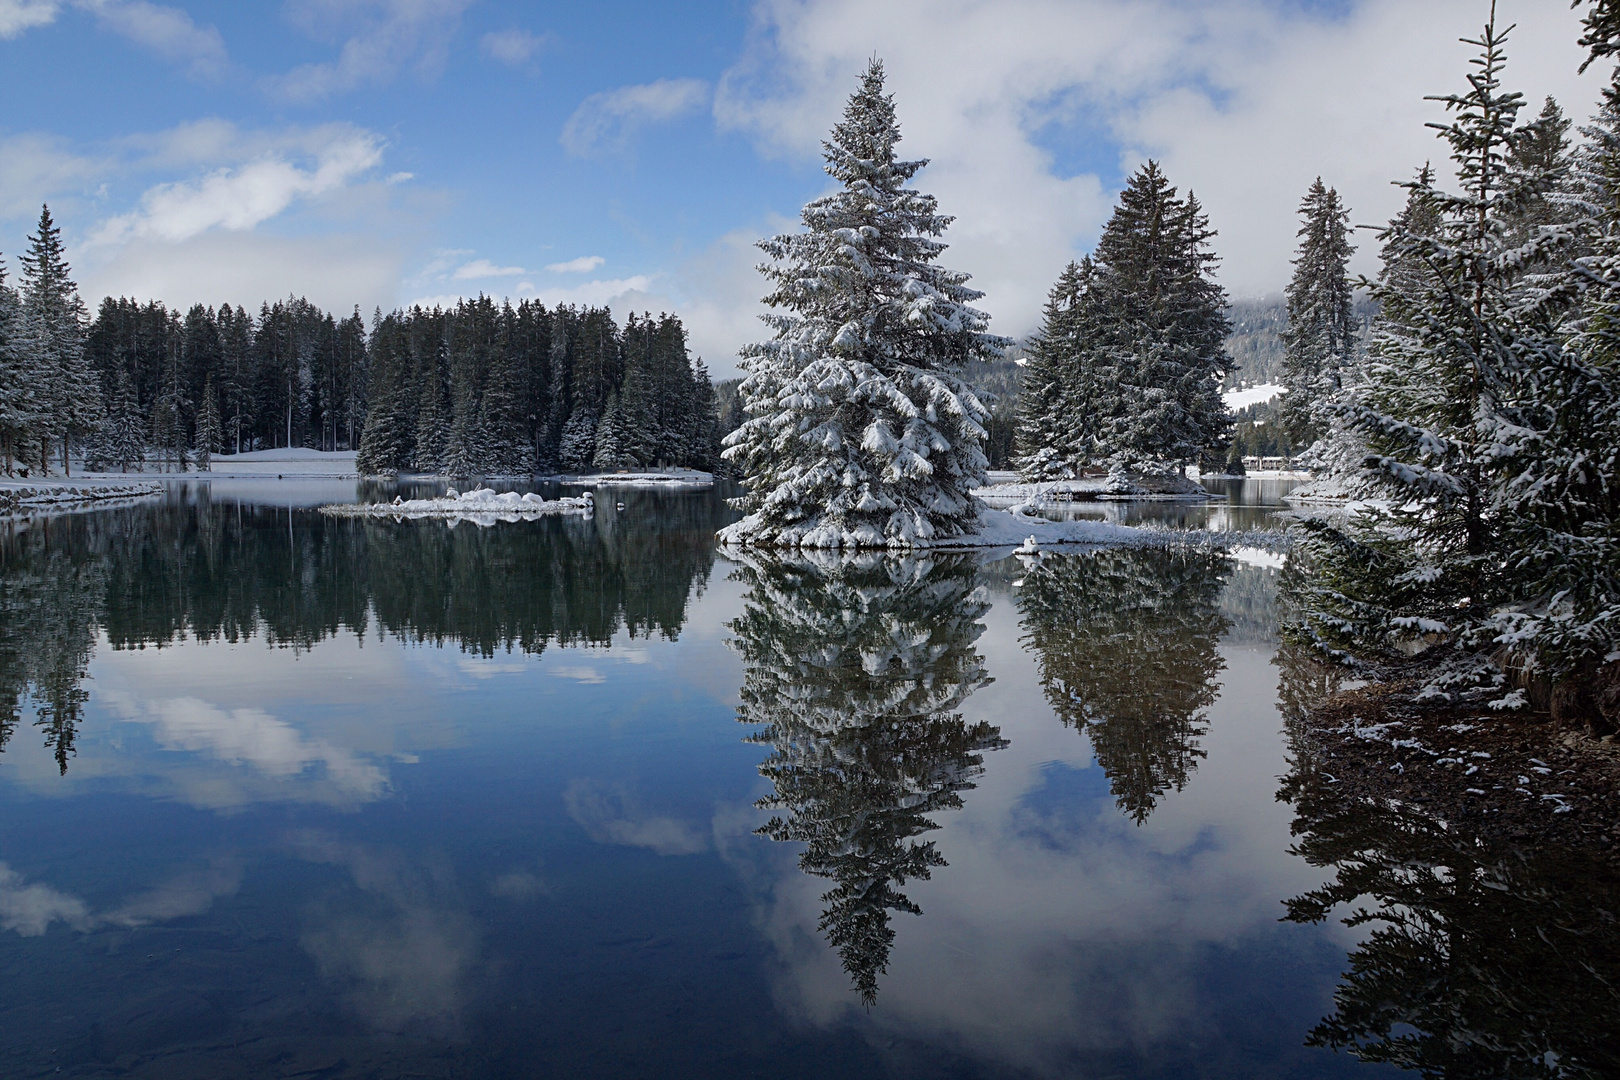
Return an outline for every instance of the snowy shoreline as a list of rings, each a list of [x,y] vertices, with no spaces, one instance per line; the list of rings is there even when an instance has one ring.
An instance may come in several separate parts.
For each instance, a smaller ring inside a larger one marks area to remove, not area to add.
[[[134,483],[99,483],[93,480],[63,478],[59,480],[18,481],[0,481],[0,512],[8,513],[58,509],[69,509],[107,502],[136,500],[162,494],[164,486],[157,482]]]
[[[443,498],[405,500],[398,496],[390,503],[341,503],[322,505],[318,511],[329,516],[375,518],[469,520],[480,525],[489,525],[499,521],[518,521],[556,515],[590,516],[594,511],[594,497],[588,492],[581,496],[547,500],[533,493],[523,494],[512,492],[497,493],[485,487],[460,494],[452,487]]]

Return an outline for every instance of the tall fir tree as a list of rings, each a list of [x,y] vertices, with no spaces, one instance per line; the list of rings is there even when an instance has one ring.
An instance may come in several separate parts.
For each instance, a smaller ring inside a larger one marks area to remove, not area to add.
[[[759,245],[773,261],[760,269],[775,287],[764,301],[775,311],[765,318],[775,337],[742,350],[747,421],[727,438],[726,456],[738,465],[749,493],[737,503],[748,515],[721,533],[726,542],[815,547],[923,546],[969,533],[979,514],[970,490],[983,482],[986,462],[982,448],[987,411],[961,377],[966,364],[991,356],[1008,343],[987,333],[988,316],[968,305],[983,294],[967,287],[968,276],[936,265],[950,218],[937,213],[935,198],[906,186],[926,163],[896,157],[900,132],[880,61],[872,61],[824,148],[825,168],[842,189],[808,204],[801,214],[806,231],[768,239]]]
[[[199,471],[211,471],[211,458],[220,448],[222,437],[220,414],[211,374],[205,381],[202,396],[202,404],[198,412],[195,440],[195,459]]]
[[[0,453],[6,474],[11,476],[36,421],[36,382],[31,343],[20,298],[7,282],[7,269],[0,261]]]
[[[1348,273],[1348,262],[1354,250],[1348,239],[1348,211],[1344,208],[1335,189],[1326,187],[1319,176],[1312,184],[1299,208],[1303,221],[1293,277],[1286,291],[1288,326],[1283,335],[1286,392],[1281,403],[1282,419],[1294,448],[1307,449],[1328,436],[1347,372],[1355,361],[1356,341],[1353,288]]]
[[[1069,407],[1097,431],[1090,445],[1079,448],[1087,463],[1149,474],[1196,463],[1225,449],[1232,421],[1220,397],[1220,382],[1232,364],[1222,344],[1230,331],[1224,291],[1211,277],[1217,259],[1209,245],[1215,234],[1192,193],[1181,199],[1156,162],[1150,160],[1130,178],[1094,252],[1095,271],[1081,312],[1083,338],[1072,381],[1076,391]]]
[[[99,381],[86,359],[84,345],[88,315],[71,275],[59,230],[46,205],[42,210],[35,234],[29,237],[29,250],[21,257],[22,298],[32,329],[40,382],[36,389],[43,408],[40,436],[60,439],[64,471],[71,473],[72,440],[94,433],[100,425],[102,404]]]

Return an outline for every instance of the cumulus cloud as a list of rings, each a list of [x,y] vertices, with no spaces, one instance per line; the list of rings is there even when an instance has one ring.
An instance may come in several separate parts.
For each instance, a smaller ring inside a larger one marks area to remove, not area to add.
[[[637,130],[647,124],[667,121],[701,108],[710,98],[709,84],[697,78],[660,79],[652,83],[626,86],[587,97],[565,123],[560,140],[567,151],[574,156],[587,157],[625,149]]]
[[[488,55],[501,62],[513,67],[527,64],[547,43],[550,35],[540,35],[518,28],[510,28],[505,30],[487,33],[481,40],[481,48]]]
[[[55,198],[63,189],[81,185],[91,178],[100,167],[96,161],[73,152],[65,140],[44,134],[27,133],[0,139],[0,219],[16,217],[36,218],[42,202]]]
[[[126,39],[169,61],[188,65],[193,75],[212,76],[220,74],[229,61],[222,37],[214,27],[198,26],[186,12],[178,8],[150,3],[145,0],[72,0],[71,6],[93,15],[101,27]],[[53,23],[64,5],[56,0],[0,0],[0,40],[12,39],[31,29]]]
[[[339,189],[376,166],[382,159],[382,142],[376,135],[356,129],[336,128],[315,152],[313,161],[302,164],[274,151],[240,166],[218,168],[198,180],[161,183],[143,194],[139,210],[105,220],[92,236],[94,244],[112,244],[138,238],[152,238],[172,242],[182,241],[214,229],[246,231],[283,212],[297,200],[317,197]]]
[[[294,23],[317,40],[343,40],[336,60],[303,65],[267,81],[267,88],[279,96],[298,103],[310,103],[365,85],[386,84],[407,68],[421,78],[432,78],[443,68],[449,44],[471,0],[295,0],[288,9]]]
[[[219,31],[211,26],[198,26],[186,12],[178,8],[136,0],[78,0],[79,5],[95,15],[102,27],[113,32],[169,61],[187,65],[194,75],[213,76],[223,72],[228,62],[227,51]]]
[[[709,848],[707,835],[688,823],[669,817],[649,815],[640,810],[621,787],[610,787],[587,780],[575,780],[564,792],[564,802],[570,815],[595,842],[647,848],[660,855],[682,855],[698,853]]]
[[[1422,123],[1440,114],[1423,96],[1461,87],[1470,50],[1455,39],[1476,33],[1486,11],[1474,0],[1363,0],[1344,10],[1282,8],[1268,0],[1219,0],[1198,4],[1145,0],[957,0],[946,19],[927,0],[906,0],[875,6],[860,0],[760,0],[749,45],[716,87],[714,111],[721,128],[748,133],[762,152],[812,163],[868,57],[884,58],[906,139],[901,152],[933,160],[918,181],[958,218],[948,234],[947,264],[973,273],[1001,332],[1020,334],[1034,328],[1046,291],[1065,262],[1091,248],[1110,210],[1116,178],[1152,154],[1162,160],[1175,184],[1196,190],[1218,230],[1223,282],[1238,295],[1275,290],[1287,281],[1299,197],[1318,172],[1345,195],[1359,223],[1386,220],[1402,198],[1389,184],[1442,152]],[[1595,99],[1596,77],[1578,78],[1577,20],[1565,0],[1502,0],[1502,17],[1521,23],[1509,46],[1508,82],[1529,92],[1532,103],[1549,91],[1582,117]],[[1373,265],[1365,249],[1357,268]]]
[[[605,261],[604,257],[594,255],[575,258],[567,261],[549,264],[545,266],[546,270],[553,273],[587,273],[603,265]]]
[[[0,0],[0,40],[10,40],[33,28],[50,24],[57,16],[60,5],[52,0]]]

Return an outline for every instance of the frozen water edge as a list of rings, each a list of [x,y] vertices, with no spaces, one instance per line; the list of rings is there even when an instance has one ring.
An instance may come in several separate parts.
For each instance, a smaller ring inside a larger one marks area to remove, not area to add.
[[[165,490],[160,483],[110,483],[63,478],[15,482],[0,482],[0,512],[35,512],[44,510],[71,509],[114,503],[123,503],[160,494]]]
[[[451,488],[443,498],[406,500],[397,496],[391,503],[359,503],[331,504],[320,507],[320,512],[334,516],[410,519],[438,519],[469,520],[481,526],[491,525],[498,521],[519,521],[554,515],[591,515],[594,511],[594,497],[589,491],[580,496],[547,500],[533,493],[497,492],[484,488],[461,494]]]
[[[709,490],[716,483],[712,474],[698,470],[661,470],[625,473],[590,474],[565,478],[572,483],[600,486],[620,486],[638,488],[652,488],[666,490]]]

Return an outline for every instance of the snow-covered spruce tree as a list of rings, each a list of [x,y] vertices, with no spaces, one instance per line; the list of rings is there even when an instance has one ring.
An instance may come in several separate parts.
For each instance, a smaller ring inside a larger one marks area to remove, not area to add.
[[[15,460],[21,456],[37,412],[35,374],[22,304],[16,292],[6,282],[7,268],[0,262],[0,455],[7,475],[13,475]]]
[[[946,246],[939,238],[952,219],[937,212],[935,198],[906,185],[926,163],[896,158],[900,133],[880,62],[872,61],[824,148],[825,169],[843,188],[803,208],[804,232],[774,237],[759,245],[774,261],[760,270],[776,286],[764,301],[776,311],[765,318],[775,337],[743,349],[745,421],[726,441],[725,457],[736,464],[749,491],[737,504],[748,516],[720,532],[724,543],[817,547],[915,547],[966,534],[976,526],[978,511],[970,490],[983,482],[986,410],[959,375],[965,364],[990,355],[1007,343],[986,333],[987,316],[967,305],[982,295],[966,286],[968,276],[935,265]]]
[[[85,356],[84,337],[88,315],[66,260],[60,234],[46,205],[42,210],[36,233],[29,238],[29,248],[21,258],[21,297],[32,329],[42,380],[37,389],[43,414],[40,434],[60,438],[64,472],[71,472],[70,459],[73,439],[94,433],[100,424],[102,404],[99,381]]]
[[[1513,243],[1512,220],[1526,177],[1508,172],[1520,96],[1501,89],[1504,37],[1492,19],[1480,38],[1467,93],[1440,98],[1456,116],[1441,132],[1450,145],[1463,190],[1453,195],[1437,189],[1427,171],[1409,186],[1417,212],[1398,220],[1384,236],[1393,269],[1372,290],[1382,309],[1362,384],[1340,410],[1345,423],[1367,448],[1360,478],[1382,501],[1345,528],[1309,522],[1284,581],[1297,617],[1292,632],[1331,655],[1391,671],[1420,669],[1427,682],[1422,696],[1450,701],[1485,696],[1499,709],[1522,706],[1527,688],[1559,714],[1611,729],[1620,718],[1614,665],[1603,666],[1620,638],[1620,560],[1615,549],[1620,526],[1620,365],[1606,307],[1620,298],[1620,288],[1606,288],[1604,255],[1588,257],[1555,288],[1524,269],[1551,264],[1571,238],[1567,226],[1540,227],[1523,243]],[[1620,286],[1620,251],[1616,251],[1612,279]],[[1584,287],[1584,313],[1570,306]]]
[[[1335,189],[1326,187],[1318,176],[1299,207],[1303,223],[1298,233],[1301,240],[1292,279],[1286,290],[1288,328],[1284,334],[1284,380],[1288,389],[1281,402],[1282,419],[1295,448],[1312,447],[1329,434],[1347,369],[1353,364],[1356,345],[1353,289],[1346,269],[1354,247],[1348,242],[1347,215]]]
[[[1041,328],[1030,344],[1028,360],[1018,398],[1018,425],[1016,435],[1016,461],[1022,480],[1038,482],[1073,478],[1077,446],[1072,422],[1080,419],[1071,414],[1072,383],[1076,375],[1073,361],[1079,349],[1079,306],[1093,269],[1089,257],[1082,263],[1070,262],[1050,291]]]
[[[128,371],[121,366],[118,370],[101,437],[101,456],[109,464],[116,464],[121,471],[129,471],[133,465],[138,471],[144,467],[147,444],[145,425]]]
[[[199,409],[194,443],[195,449],[195,460],[199,471],[211,471],[211,456],[220,449],[222,438],[220,414],[211,374],[205,380],[202,396],[204,401]]]
[[[807,551],[793,556],[749,552],[736,575],[747,588],[743,614],[731,624],[731,645],[747,664],[737,719],[756,728],[749,741],[772,749],[758,769],[774,787],[758,805],[777,812],[759,831],[774,840],[805,844],[798,863],[805,873],[830,879],[820,924],[864,1003],[872,1004],[895,937],[890,912],[921,913],[900,887],[947,864],[933,841],[919,839],[939,826],[933,815],[962,807],[962,795],[983,771],[983,754],[1007,746],[998,729],[984,720],[969,724],[960,713],[963,702],[989,679],[975,643],[988,605],[969,559]]]

